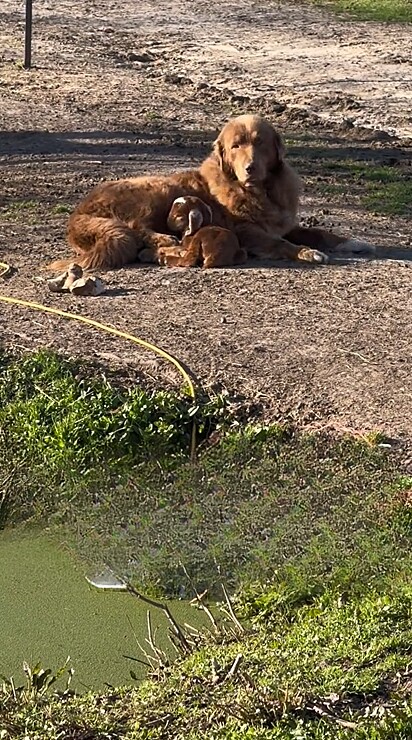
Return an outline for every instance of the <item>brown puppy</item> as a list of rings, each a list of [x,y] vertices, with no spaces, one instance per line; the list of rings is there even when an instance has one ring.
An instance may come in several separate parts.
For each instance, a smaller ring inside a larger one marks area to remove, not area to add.
[[[213,216],[211,208],[198,197],[188,196],[183,196],[176,199],[173,203],[167,218],[167,227],[169,231],[182,237],[195,234],[201,227],[212,225]]]
[[[199,198],[189,196],[175,199],[167,220],[168,227],[171,231],[184,236],[180,247],[159,248],[158,254],[160,263],[169,266],[191,267],[202,265],[205,269],[239,264],[247,260],[247,252],[241,248],[237,237],[233,231],[211,225],[212,219],[211,209]]]
[[[81,202],[70,217],[68,227],[68,240],[77,255],[76,261],[85,268],[98,267],[116,267],[135,261],[157,261],[158,249],[175,245],[175,239],[167,233],[167,218],[174,199],[183,196],[195,196],[201,198],[212,210],[213,224],[236,231],[241,247],[253,256],[272,259],[287,258],[319,263],[328,261],[326,254],[319,250],[372,251],[371,246],[317,229],[297,228],[300,185],[299,178],[285,159],[284,149],[279,135],[269,122],[255,115],[244,115],[230,121],[222,130],[215,143],[213,153],[206,159],[198,170],[190,170],[163,177],[141,177],[101,183]],[[54,269],[65,266],[65,261],[53,264]]]

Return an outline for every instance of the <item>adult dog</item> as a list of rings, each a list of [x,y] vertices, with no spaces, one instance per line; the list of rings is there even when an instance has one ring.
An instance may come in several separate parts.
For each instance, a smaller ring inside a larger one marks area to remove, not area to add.
[[[182,196],[198,196],[212,209],[212,224],[233,230],[236,234],[241,246],[250,256],[265,259],[289,259],[320,263],[328,262],[328,258],[323,250],[359,251],[372,248],[365,243],[346,239],[319,229],[304,229],[297,226],[300,189],[300,179],[285,159],[284,149],[280,136],[268,121],[256,115],[243,115],[229,121],[223,128],[214,144],[213,153],[195,170],[189,170],[166,176],[141,177],[104,182],[96,187],[77,207],[69,219],[68,240],[76,255],[76,261],[85,268],[109,268],[135,262],[158,262],[158,250],[176,244],[174,237],[167,232],[167,216],[174,200]],[[55,268],[64,267],[66,263],[61,261],[49,266]]]

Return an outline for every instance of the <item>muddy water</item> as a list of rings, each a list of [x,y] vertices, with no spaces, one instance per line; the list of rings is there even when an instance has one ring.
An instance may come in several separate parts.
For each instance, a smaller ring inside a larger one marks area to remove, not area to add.
[[[79,690],[103,687],[105,682],[114,685],[131,684],[130,667],[143,678],[144,668],[137,663],[123,658],[124,653],[142,658],[135,639],[143,643],[146,635],[146,606],[128,593],[98,591],[86,583],[83,568],[67,552],[44,534],[23,534],[14,532],[0,534],[0,675],[14,676],[18,685],[23,679],[22,664],[25,659],[30,665],[40,661],[43,667],[59,668],[69,655],[75,671],[72,684]],[[199,614],[186,602],[169,602],[170,608],[179,621],[199,625]],[[162,627],[167,626],[162,614],[152,612],[153,623]],[[160,646],[167,647],[167,640],[159,639]]]

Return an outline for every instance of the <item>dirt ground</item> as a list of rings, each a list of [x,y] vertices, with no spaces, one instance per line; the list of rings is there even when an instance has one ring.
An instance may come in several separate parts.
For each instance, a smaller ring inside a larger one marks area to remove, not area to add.
[[[24,19],[11,0],[3,0],[0,11],[0,157],[2,176],[0,195],[0,259],[13,264],[13,275],[0,282],[0,294],[23,298],[89,316],[158,344],[184,361],[204,387],[227,390],[233,401],[273,419],[290,418],[309,428],[328,427],[363,432],[380,429],[395,439],[412,439],[411,307],[412,247],[410,224],[405,217],[366,213],[355,190],[344,198],[322,188],[324,163],[357,159],[410,168],[412,123],[412,33],[410,27],[347,22],[309,5],[292,2],[151,1],[115,3],[92,0],[57,4],[41,0],[34,2],[33,70],[22,70]],[[250,111],[263,113],[279,127],[289,144],[291,158],[307,183],[302,215],[308,224],[313,218],[326,226],[379,244],[377,260],[337,259],[324,268],[284,263],[211,271],[139,267],[106,272],[107,292],[97,299],[49,294],[41,264],[69,253],[63,240],[68,211],[100,179],[166,171],[195,165],[206,155],[217,130],[230,115]],[[49,346],[71,355],[87,357],[158,387],[180,382],[166,363],[135,347],[70,322],[0,303],[1,334],[5,345],[30,350]]]

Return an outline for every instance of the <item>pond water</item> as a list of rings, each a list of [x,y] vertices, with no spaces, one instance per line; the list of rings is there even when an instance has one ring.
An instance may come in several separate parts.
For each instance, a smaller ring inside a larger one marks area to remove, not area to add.
[[[124,654],[143,658],[135,640],[145,643],[147,606],[128,593],[100,591],[86,583],[82,566],[64,549],[44,533],[29,534],[15,531],[0,533],[0,676],[13,676],[17,685],[25,678],[21,667],[25,659],[31,666],[40,661],[43,667],[55,670],[63,664],[69,655],[75,671],[72,684],[79,691],[101,688],[106,684],[121,685],[133,683],[129,673],[131,668],[139,677],[144,677],[145,668],[138,663],[124,658]],[[169,607],[180,623],[188,622],[197,626],[202,622],[202,615],[187,602],[170,600]],[[165,634],[166,620],[160,612],[151,609],[153,626],[160,626],[158,643],[165,649],[169,643]]]

